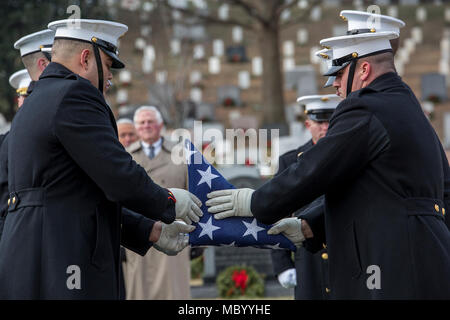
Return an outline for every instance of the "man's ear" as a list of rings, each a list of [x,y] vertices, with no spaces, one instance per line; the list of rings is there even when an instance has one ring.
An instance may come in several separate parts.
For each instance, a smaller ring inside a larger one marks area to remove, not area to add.
[[[306,119],[304,123],[305,124],[305,128],[308,129],[310,128],[311,124],[310,120],[308,119]]]
[[[369,77],[371,72],[371,66],[369,62],[365,61],[364,60],[361,64],[359,71],[360,73],[360,78],[362,81],[366,81]]]
[[[91,53],[89,49],[85,49],[81,52],[80,59],[80,64],[84,70],[88,71],[91,55]]]
[[[49,63],[49,62],[46,58],[42,57],[37,60],[37,66],[40,72],[44,71],[44,70],[47,66]]]

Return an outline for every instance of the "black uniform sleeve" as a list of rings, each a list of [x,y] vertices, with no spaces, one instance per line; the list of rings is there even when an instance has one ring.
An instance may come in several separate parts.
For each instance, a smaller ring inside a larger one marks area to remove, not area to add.
[[[298,216],[301,219],[306,221],[310,227],[314,235],[313,238],[307,239],[304,241],[304,245],[305,249],[312,253],[315,253],[321,250],[326,242],[325,229],[325,211],[324,196],[321,196],[314,201],[308,208],[301,212]]]
[[[121,245],[133,251],[142,256],[144,256],[152,245],[149,241],[150,234],[153,227],[155,221],[145,217],[132,211],[122,207],[122,222]]]
[[[444,184],[444,197],[443,195],[445,210],[445,222],[448,228],[450,229],[450,220],[448,212],[450,212],[450,170],[449,163],[444,150],[441,144],[440,145],[441,153],[443,170]]]
[[[168,199],[168,191],[154,183],[148,176],[144,169],[136,163],[119,142],[113,123],[112,115],[99,92],[93,89],[91,85],[82,80],[77,80],[69,89],[62,102],[54,118],[55,135],[71,157],[80,167],[102,190],[110,201],[118,202],[124,206],[149,218],[169,223],[173,222],[175,218],[174,203]]]
[[[6,137],[3,141],[0,147],[0,241],[2,236],[4,224],[8,210],[7,202],[9,197],[8,184],[8,138]]]
[[[287,270],[295,267],[294,263],[292,259],[292,254],[290,250],[284,250],[271,250],[271,257],[273,269],[275,274],[279,274]],[[288,165],[285,160],[286,157],[282,156],[279,159],[279,166],[278,170],[277,175],[285,169]]]
[[[358,98],[349,98],[342,102],[339,109],[331,120],[327,136],[319,140],[315,146],[302,154],[298,161],[290,166],[279,175],[275,177],[253,193],[251,207],[253,215],[260,221],[267,224],[271,224],[285,217],[325,193],[331,188],[336,188],[357,176],[367,163],[376,156],[373,152],[382,152],[386,146],[386,134],[383,139],[371,140],[372,131],[385,131],[379,121],[366,109]]]

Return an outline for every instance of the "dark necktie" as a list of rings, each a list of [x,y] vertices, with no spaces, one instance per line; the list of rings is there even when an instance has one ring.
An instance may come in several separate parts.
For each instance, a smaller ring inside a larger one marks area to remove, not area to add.
[[[150,146],[149,158],[152,159],[155,157],[155,148],[152,144],[152,146]]]

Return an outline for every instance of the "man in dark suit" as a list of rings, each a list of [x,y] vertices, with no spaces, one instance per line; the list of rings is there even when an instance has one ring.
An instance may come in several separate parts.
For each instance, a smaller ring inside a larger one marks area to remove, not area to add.
[[[8,200],[8,212],[0,245],[0,299],[115,299],[119,297],[119,250],[121,244],[141,254],[145,253],[151,245],[168,254],[175,254],[187,246],[187,233],[195,227],[173,221],[177,218],[187,222],[198,221],[201,213],[199,200],[185,190],[161,188],[150,179],[143,168],[137,165],[119,142],[114,117],[102,94],[109,88],[112,77],[110,69],[124,67],[117,55],[117,40],[128,28],[124,25],[107,21],[87,20],[64,20],[49,24],[50,29],[56,30],[51,63],[42,74],[33,91],[15,117],[8,138],[8,185],[10,196]]]
[[[333,49],[333,67],[324,75],[337,77],[333,85],[344,101],[340,103],[331,119],[327,135],[312,148],[301,155],[296,162],[256,191],[245,189],[219,191],[209,194],[208,209],[219,218],[234,216],[253,216],[264,223],[275,223],[319,196],[325,193],[325,220],[330,272],[330,297],[340,299],[450,299],[450,233],[445,221],[446,210],[450,209],[450,169],[441,144],[414,95],[395,72],[392,50],[389,40],[399,36],[394,32],[349,35],[322,40],[320,44]],[[283,233],[300,247],[305,238],[313,236],[299,218],[286,218],[278,222],[269,233]]]
[[[294,253],[294,261],[292,258],[292,252],[289,250],[271,250],[272,264],[275,272],[281,285],[286,288],[290,288],[295,287],[295,299],[300,300],[316,300],[327,299],[329,287],[328,280],[328,256],[327,251],[324,247],[315,254],[308,252],[303,246]],[[277,175],[284,171],[287,167],[296,162],[297,158],[316,144],[322,138],[326,135],[330,119],[336,107],[342,99],[335,95],[315,95],[301,97],[296,101],[300,104],[304,106],[306,117],[305,126],[311,135],[311,139],[305,144],[294,150],[288,152],[282,155],[279,160],[279,166]],[[308,215],[308,212],[323,208],[323,195],[310,204],[306,205],[302,208],[294,213],[294,216],[299,217],[302,213]]]

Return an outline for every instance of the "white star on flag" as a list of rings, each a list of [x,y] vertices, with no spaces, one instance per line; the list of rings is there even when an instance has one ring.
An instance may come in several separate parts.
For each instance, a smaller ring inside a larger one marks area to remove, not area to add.
[[[211,166],[208,166],[207,170],[205,171],[199,170],[197,169],[198,172],[202,177],[198,183],[197,186],[201,185],[203,183],[207,183],[208,185],[210,189],[211,187],[211,181],[214,179],[219,177],[219,176],[212,173],[211,172]]]
[[[256,241],[257,240],[257,233],[266,229],[263,228],[258,226],[257,223],[256,219],[253,219],[252,223],[248,223],[244,221],[242,221],[246,227],[247,229],[243,235],[243,237],[247,235],[252,235]]]
[[[212,241],[213,239],[213,233],[216,229],[217,230],[222,228],[212,225],[212,218],[211,216],[207,222],[208,223],[202,223],[200,222],[198,223],[202,229],[202,230],[198,237],[200,238],[201,237],[204,235],[208,235],[208,236]]]
[[[196,153],[198,151],[194,150],[191,150],[188,148],[183,149],[185,150],[185,155],[187,164],[191,164],[191,159],[192,155]]]

